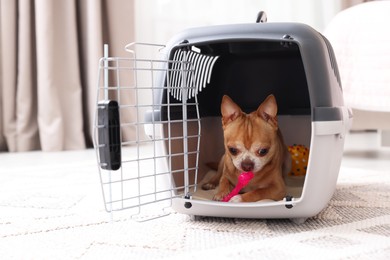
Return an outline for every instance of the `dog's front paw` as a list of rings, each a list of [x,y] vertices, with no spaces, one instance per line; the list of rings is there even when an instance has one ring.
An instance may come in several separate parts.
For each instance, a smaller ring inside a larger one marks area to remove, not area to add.
[[[230,192],[219,192],[215,194],[213,198],[214,201],[222,201],[224,197],[225,198],[229,193]]]
[[[229,201],[230,202],[235,203],[239,203],[243,201],[242,198],[242,196],[240,195],[236,195],[232,197]]]
[[[211,190],[216,188],[216,185],[212,183],[204,183],[201,188],[204,190]]]

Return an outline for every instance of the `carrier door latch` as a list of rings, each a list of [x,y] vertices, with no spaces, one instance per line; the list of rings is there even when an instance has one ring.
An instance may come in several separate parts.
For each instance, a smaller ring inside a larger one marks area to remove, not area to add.
[[[113,100],[105,100],[98,103],[98,145],[99,149],[100,165],[102,169],[111,170],[118,170],[121,165],[121,145],[120,128],[119,107],[118,102]]]

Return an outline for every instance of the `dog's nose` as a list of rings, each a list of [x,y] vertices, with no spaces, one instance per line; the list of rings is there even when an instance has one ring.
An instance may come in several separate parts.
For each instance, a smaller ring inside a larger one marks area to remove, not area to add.
[[[247,172],[252,171],[254,168],[254,163],[250,160],[244,160],[241,164],[242,171],[243,170]]]

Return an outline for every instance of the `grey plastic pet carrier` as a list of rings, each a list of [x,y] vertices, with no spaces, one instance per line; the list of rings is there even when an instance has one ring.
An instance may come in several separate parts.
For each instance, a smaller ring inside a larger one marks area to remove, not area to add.
[[[296,23],[255,23],[214,26],[190,29],[176,35],[163,48],[153,45],[160,53],[160,59],[141,59],[135,56],[134,45],[126,46],[130,52],[129,57],[106,57],[101,59],[97,105],[95,142],[106,211],[132,209],[136,215],[146,206],[167,208],[193,216],[241,217],[246,218],[287,218],[303,220],[318,213],[327,205],[335,189],[342,156],[345,135],[352,116],[344,105],[339,73],[331,45],[325,37],[307,25]],[[228,95],[246,112],[254,111],[269,94],[274,94],[277,100],[279,125],[287,145],[300,144],[310,149],[306,174],[302,176],[288,176],[286,182],[288,195],[281,201],[263,201],[247,203],[225,203],[211,200],[213,191],[203,191],[200,184],[212,173],[207,162],[218,162],[224,152],[220,110],[221,99],[224,94]],[[129,132],[134,134],[128,138]]]

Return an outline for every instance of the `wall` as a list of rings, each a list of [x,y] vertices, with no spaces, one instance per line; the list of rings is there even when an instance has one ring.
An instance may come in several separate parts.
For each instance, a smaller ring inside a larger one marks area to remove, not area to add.
[[[219,24],[240,23],[250,23],[255,22],[258,11],[266,11],[268,18],[268,22],[302,22],[310,25],[321,32],[330,20],[341,8],[341,0],[276,0],[243,0],[239,1],[235,0],[162,0],[158,1],[150,0],[135,0],[136,41],[147,42],[160,43],[164,44],[176,33],[186,28]]]

